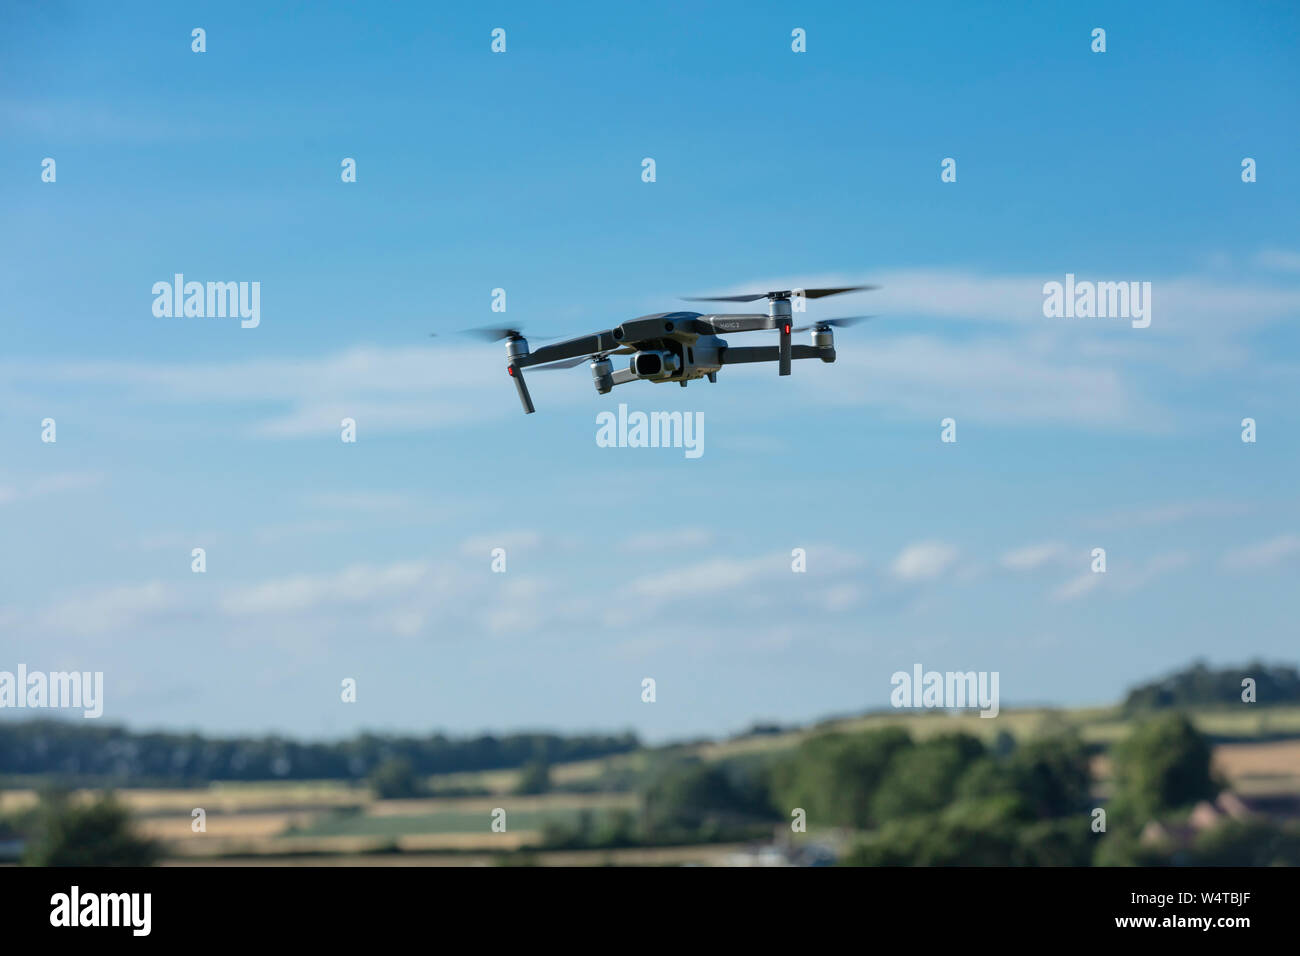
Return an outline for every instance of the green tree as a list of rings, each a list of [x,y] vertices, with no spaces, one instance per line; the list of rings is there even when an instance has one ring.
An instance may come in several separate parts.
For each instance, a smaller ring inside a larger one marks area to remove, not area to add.
[[[842,864],[852,866],[984,866],[1010,865],[1018,848],[1015,828],[1006,824],[993,827],[973,827],[963,823],[946,823],[936,814],[924,814],[891,821],[865,839],[845,856]]]
[[[888,772],[882,781],[872,801],[872,815],[876,820],[886,821],[937,811],[951,803],[956,795],[958,782],[976,761],[985,755],[984,745],[977,739],[966,735],[945,735],[932,738],[898,753],[888,765]]]
[[[1017,818],[1015,804],[1001,797],[983,801],[958,802],[940,813],[930,813],[894,820],[862,840],[843,860],[846,865],[867,866],[1087,866],[1092,850],[1086,821],[1067,818],[1026,823]]]
[[[1209,742],[1182,713],[1170,712],[1151,718],[1139,724],[1113,751],[1115,797],[1108,816],[1126,826],[1141,827],[1146,821],[1169,811],[1185,807],[1203,799],[1213,798],[1221,788],[1211,772],[1212,749]]]
[[[88,804],[77,802],[65,793],[51,792],[44,795],[34,819],[35,825],[22,859],[23,864],[35,866],[150,866],[162,855],[158,844],[138,834],[133,827],[129,811],[108,793]]]
[[[370,785],[377,799],[394,799],[415,798],[424,795],[424,789],[414,772],[410,761],[402,757],[393,757],[385,760],[378,765],[370,775]]]
[[[774,808],[786,819],[794,808],[804,808],[811,824],[868,828],[876,822],[871,811],[872,801],[893,760],[913,746],[909,735],[902,728],[891,727],[863,733],[829,733],[808,738],[791,754],[777,761],[770,771],[770,785]]]
[[[1088,806],[1091,782],[1090,757],[1087,747],[1077,735],[1071,732],[1034,740],[1013,749],[1007,756],[1000,758],[987,757],[974,762],[958,784],[957,795],[965,799],[981,799],[998,796],[1016,796],[1028,817],[1043,819],[1055,818],[1078,812]]]
[[[1263,707],[1300,702],[1300,670],[1286,665],[1269,665],[1257,660],[1241,665],[1212,670],[1204,660],[1198,660],[1182,670],[1134,688],[1127,695],[1124,706],[1131,713],[1147,710],[1191,706],[1228,706],[1241,704],[1242,680],[1247,677],[1254,679],[1257,703],[1253,706]]]
[[[631,846],[639,842],[636,830],[635,814],[625,809],[614,809],[600,816],[594,843],[599,846],[616,847]]]
[[[1017,783],[1018,792],[1038,818],[1055,818],[1078,812],[1088,806],[1091,786],[1090,754],[1082,739],[1072,732],[1031,741],[1015,750],[1010,759],[1011,773]]]
[[[771,818],[766,791],[753,789],[753,777],[737,774],[737,769],[722,763],[688,762],[669,767],[652,780],[643,793],[643,820],[646,833],[655,838],[684,833],[711,840],[730,829]]]
[[[526,764],[521,771],[514,792],[520,795],[533,795],[549,792],[551,788],[550,768],[548,763],[542,759],[536,759]]]

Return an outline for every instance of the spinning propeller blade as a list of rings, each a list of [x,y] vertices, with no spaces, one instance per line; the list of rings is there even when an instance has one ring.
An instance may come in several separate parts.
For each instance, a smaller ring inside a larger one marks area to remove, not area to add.
[[[729,296],[707,297],[682,297],[686,301],[710,301],[743,302],[755,301],[763,298],[774,299],[787,299],[792,298],[799,292],[805,299],[815,299],[848,292],[874,290],[881,287],[875,285],[861,285],[856,286],[825,288],[812,288],[800,290],[773,291],[764,293]]]
[[[461,330],[459,334],[472,336],[490,342],[525,337],[525,333],[519,329],[502,327],[478,327]],[[527,337],[543,341],[555,337],[534,335],[529,334]]]
[[[834,327],[843,328],[852,326],[876,317],[875,315],[839,317],[811,321],[806,325],[794,327],[792,331],[797,332],[807,331],[821,327]]]

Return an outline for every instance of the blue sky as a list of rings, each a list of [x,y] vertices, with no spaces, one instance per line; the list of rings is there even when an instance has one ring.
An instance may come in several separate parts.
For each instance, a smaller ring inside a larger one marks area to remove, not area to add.
[[[1296,476],[1300,231],[1298,10],[1282,4],[927,5],[925,12],[853,4],[495,5],[490,8],[341,4],[260,6],[14,3],[0,14],[0,668],[103,670],[106,719],[144,726],[336,736],[360,730],[634,729],[652,740],[887,706],[895,669],[999,670],[1003,704],[1108,702],[1131,684],[1200,657],[1295,659],[1300,520]],[[814,315],[879,313],[877,321],[839,333],[837,364],[739,367],[686,389],[637,383],[597,396],[584,368],[529,377],[538,414],[521,415],[499,348],[445,334],[497,321],[490,293],[507,289],[507,319],[541,334],[574,335],[683,305],[676,296],[861,281],[883,289],[809,305]],[[1152,282],[1152,323],[1043,317],[1042,285],[1065,277]],[[193,280],[261,282],[261,323],[153,316],[151,285],[180,271]],[[705,451],[597,448],[595,415],[618,406],[704,413]],[[507,573],[490,572],[491,548],[507,548]],[[1107,549],[1107,574],[1090,573],[1092,548]],[[340,442],[341,418],[357,419],[358,442]],[[206,548],[208,572],[191,573],[191,548]],[[944,417],[957,419],[957,443],[939,442]],[[342,158],[356,158],[357,183],[340,182]],[[1242,418],[1257,419],[1258,442],[1240,441]],[[358,680],[357,704],[338,700],[346,677]],[[957,159],[957,183],[939,181],[944,157]],[[1242,157],[1257,160],[1258,182],[1241,182]],[[641,703],[642,678],[657,680],[658,702]],[[507,53],[489,51],[494,27],[507,30]],[[807,549],[808,573],[790,572],[795,547]],[[207,30],[207,53],[190,51],[192,28]],[[1107,52],[1090,51],[1092,28],[1107,30]],[[790,51],[793,28],[807,30],[807,53]],[[45,417],[57,420],[57,443],[40,441]],[[57,182],[41,182],[43,158],[56,159]],[[641,181],[642,158],[655,158],[657,181]]]

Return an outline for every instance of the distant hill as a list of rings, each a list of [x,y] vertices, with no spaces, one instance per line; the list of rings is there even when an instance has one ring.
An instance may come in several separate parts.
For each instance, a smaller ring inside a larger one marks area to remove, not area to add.
[[[22,721],[0,720],[0,778],[26,778],[36,774],[79,785],[166,786],[201,785],[213,781],[365,780],[382,762],[403,759],[417,775],[456,774],[518,769],[535,762],[545,765],[594,761],[643,749],[635,733],[571,735],[539,732],[452,738],[439,734],[418,737],[363,733],[345,741],[305,742],[275,736],[219,738],[192,734],[143,732],[93,721],[39,719]],[[1243,666],[1213,669],[1201,660],[1181,670],[1130,690],[1120,709],[1108,708],[1110,725],[1121,730],[1126,719],[1151,711],[1176,707],[1222,709],[1233,707],[1243,717],[1272,705],[1300,705],[1300,672],[1295,667],[1252,662]],[[902,715],[889,711],[855,718],[845,717],[804,727],[759,723],[730,741],[678,741],[675,749],[699,748],[715,754],[764,751],[794,744],[809,732],[868,728],[867,723],[898,721]],[[1045,719],[1042,714],[1006,712],[997,730],[1015,726],[1020,716],[1033,725]],[[1255,679],[1257,704],[1241,707],[1242,679]],[[947,727],[943,712],[910,713],[909,718],[935,718],[935,728]]]
[[[49,774],[67,778],[128,781],[133,785],[169,785],[223,780],[240,781],[324,779],[363,780],[381,763],[390,758],[404,758],[418,775],[516,768],[532,761],[555,763],[583,760],[637,750],[641,746],[636,734],[567,736],[539,732],[454,739],[439,734],[422,737],[364,734],[340,742],[299,742],[283,738],[213,738],[190,734],[143,733],[97,723],[43,719],[19,722],[0,721],[0,775]]]
[[[1212,669],[1201,659],[1186,668],[1154,681],[1140,685],[1130,690],[1124,702],[1125,710],[1131,712],[1183,707],[1241,704],[1244,680],[1249,677],[1255,681],[1255,706],[1294,704],[1300,703],[1300,672],[1294,667],[1282,665],[1268,665],[1256,660],[1243,666]]]

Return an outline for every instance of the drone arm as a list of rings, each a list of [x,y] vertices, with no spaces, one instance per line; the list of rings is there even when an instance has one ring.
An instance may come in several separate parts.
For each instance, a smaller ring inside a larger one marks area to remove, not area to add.
[[[622,343],[615,340],[611,330],[590,335],[582,336],[544,346],[517,360],[519,367],[532,366],[617,349]]]
[[[720,350],[719,363],[723,365],[778,361],[782,358],[780,346],[739,347],[728,346]],[[834,349],[805,345],[793,344],[791,348],[791,359],[810,359],[817,358],[829,362],[834,361],[835,355]]]

